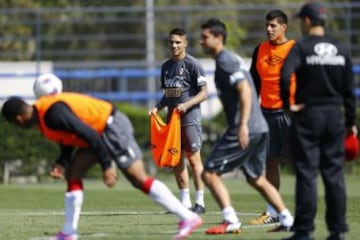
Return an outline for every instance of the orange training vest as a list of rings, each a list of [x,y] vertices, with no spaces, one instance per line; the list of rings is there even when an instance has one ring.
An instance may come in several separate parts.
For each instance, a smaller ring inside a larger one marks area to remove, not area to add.
[[[101,134],[104,130],[106,126],[108,117],[110,116],[112,109],[112,105],[108,102],[85,95],[76,93],[61,93],[61,94],[46,96],[39,98],[34,104],[34,105],[38,112],[39,122],[38,126],[43,135],[50,140],[63,145],[79,147],[89,147],[88,143],[75,134],[69,132],[49,129],[45,124],[44,117],[48,109],[54,104],[58,102],[63,102],[70,108],[75,115],[87,125]]]
[[[256,68],[261,80],[261,86],[260,93],[261,105],[263,108],[274,109],[281,109],[283,105],[280,94],[280,76],[284,61],[288,55],[289,52],[296,42],[294,40],[290,40],[285,43],[278,45],[274,45],[269,42],[268,41],[260,44],[258,51],[257,59]],[[295,75],[294,72],[291,76],[290,89],[290,104],[295,104],[295,96],[296,84]]]
[[[175,108],[171,116],[169,123],[165,124],[161,118],[157,113],[151,114],[150,119],[151,135],[150,139],[151,143],[151,150],[153,157],[154,163],[159,167],[173,167],[177,166],[181,158],[181,117],[179,112]]]

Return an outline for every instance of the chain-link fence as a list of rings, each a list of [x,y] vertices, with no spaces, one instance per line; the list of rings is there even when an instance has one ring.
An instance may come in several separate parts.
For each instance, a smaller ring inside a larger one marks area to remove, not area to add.
[[[290,3],[280,4],[198,5],[192,6],[145,6],[149,1],[144,1],[144,6],[132,7],[80,7],[25,9],[0,9],[0,25],[2,29],[0,58],[3,61],[29,61],[37,63],[33,72],[26,75],[35,78],[38,73],[45,70],[41,68],[43,61],[52,62],[52,70],[64,80],[65,90],[96,93],[101,94],[105,93],[108,98],[115,99],[141,101],[158,97],[159,83],[155,80],[158,76],[159,72],[158,68],[163,59],[168,56],[167,38],[169,30],[175,27],[182,27],[187,30],[189,41],[188,51],[195,56],[200,58],[205,57],[198,43],[201,22],[210,17],[218,17],[227,23],[229,35],[228,47],[234,50],[244,57],[250,57],[257,44],[266,38],[264,20],[266,13],[273,9],[281,9],[291,16],[301,8],[299,4]],[[348,43],[352,50],[355,63],[359,62],[360,50],[360,2],[348,3],[344,1],[325,5],[328,9],[328,27],[330,32],[342,40]],[[289,23],[288,38],[300,38],[299,22],[290,17]],[[11,72],[21,77],[22,69],[9,70],[5,75],[0,73],[0,78],[12,78]]]

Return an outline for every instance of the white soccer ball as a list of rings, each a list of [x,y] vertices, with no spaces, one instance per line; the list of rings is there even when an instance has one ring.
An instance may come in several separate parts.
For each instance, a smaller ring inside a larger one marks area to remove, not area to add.
[[[57,94],[62,92],[63,86],[62,82],[58,77],[51,73],[47,73],[45,74],[41,74],[35,81],[33,85],[33,90],[36,98],[39,98],[46,95],[50,95]]]

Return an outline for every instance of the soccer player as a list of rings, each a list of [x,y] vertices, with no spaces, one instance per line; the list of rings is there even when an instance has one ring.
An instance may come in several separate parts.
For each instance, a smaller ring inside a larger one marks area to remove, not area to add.
[[[249,72],[245,70],[243,60],[236,54],[226,49],[225,45],[227,36],[226,25],[218,19],[214,18],[208,20],[201,25],[202,30],[200,42],[204,52],[214,58],[216,67],[215,72],[215,84],[217,88],[220,99],[223,105],[228,125],[228,127],[213,148],[204,166],[203,178],[205,183],[210,190],[218,205],[221,209],[221,213],[223,218],[223,223],[217,226],[209,228],[206,232],[208,234],[215,234],[236,233],[241,230],[241,224],[231,203],[230,194],[221,179],[222,174],[233,170],[239,167],[243,170],[248,183],[262,195],[278,212],[281,225],[269,231],[289,231],[293,223],[293,218],[289,211],[286,207],[279,193],[275,187],[271,185],[263,174],[265,168],[268,139],[268,127],[261,111],[251,76]]]
[[[295,40],[290,40],[286,37],[287,23],[287,16],[282,10],[271,10],[266,16],[266,22],[265,26],[268,40],[259,44],[254,50],[250,70],[257,92],[260,98],[261,109],[269,127],[269,135],[270,139],[266,165],[266,178],[278,191],[280,187],[280,181],[279,166],[281,160],[285,163],[290,163],[289,138],[289,134],[291,119],[289,115],[284,111],[280,93],[280,74],[283,63],[289,52],[295,43]],[[277,212],[271,204],[267,203],[265,212],[257,218],[251,220],[251,224],[257,225],[278,222]],[[291,80],[291,87],[290,102],[294,104],[295,82],[295,75],[293,74]]]
[[[175,28],[169,32],[169,46],[171,53],[171,58],[167,60],[162,64],[161,71],[161,86],[164,90],[164,95],[154,108],[149,111],[149,114],[157,112],[166,107],[168,108],[168,120],[175,107],[181,114],[181,147],[188,159],[193,172],[193,178],[196,191],[195,198],[195,203],[192,207],[189,188],[189,176],[184,159],[181,160],[178,166],[174,167],[174,173],[180,193],[180,201],[188,208],[192,208],[193,211],[199,214],[205,213],[204,192],[204,184],[201,178],[201,174],[203,170],[203,166],[200,153],[202,142],[202,131],[201,120],[200,103],[206,99],[208,94],[204,70],[198,60],[186,52],[186,48],[188,43],[185,30],[180,28]]]
[[[134,187],[145,193],[157,203],[177,215],[180,219],[179,229],[173,239],[185,239],[191,232],[202,224],[202,219],[196,214],[186,208],[171,192],[163,183],[147,175],[144,169],[141,151],[134,137],[132,124],[124,114],[116,110],[113,105],[105,101],[77,93],[60,93],[60,94],[44,96],[40,98],[31,106],[18,97],[10,97],[4,104],[2,108],[2,114],[8,122],[24,128],[37,127],[46,138],[59,144],[61,148],[61,153],[51,170],[50,175],[55,178],[66,179],[67,189],[65,196],[65,222],[60,232],[56,235],[55,240],[78,240],[78,223],[83,202],[83,177],[86,171],[98,163],[101,165],[103,181],[107,187],[113,187],[117,180],[116,170],[112,165],[113,159],[117,166]]]
[[[296,206],[294,228],[294,234],[285,240],[313,240],[314,220],[317,210],[317,177],[320,172],[325,188],[326,216],[325,216],[327,227],[330,233],[326,240],[343,240],[348,229],[346,221],[346,192],[344,178],[344,145],[345,133],[357,136],[357,128],[355,124],[356,105],[354,91],[354,82],[351,55],[347,46],[327,34],[325,30],[326,16],[326,8],[321,4],[313,1],[303,5],[297,16],[300,18],[301,29],[304,37],[297,42],[290,52],[284,64],[281,76],[282,98],[285,108],[294,112],[291,133],[296,176]],[[289,89],[290,75],[295,71],[297,84],[295,99],[295,104],[289,104]],[[344,106],[345,120],[343,116],[342,107]]]

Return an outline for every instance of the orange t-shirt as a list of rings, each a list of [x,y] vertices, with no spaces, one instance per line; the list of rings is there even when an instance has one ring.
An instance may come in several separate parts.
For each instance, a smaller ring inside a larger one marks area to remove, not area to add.
[[[290,40],[285,43],[278,45],[274,45],[267,41],[259,45],[256,65],[256,69],[258,73],[261,80],[260,97],[261,105],[263,108],[274,109],[281,109],[283,105],[280,94],[280,76],[284,61],[288,55],[289,52],[296,42],[294,40]],[[295,73],[293,73],[291,77],[290,88],[290,104],[295,104],[295,94],[296,86]]]
[[[169,123],[165,124],[161,117],[157,113],[151,114],[150,119],[151,134],[150,135],[151,146],[151,150],[153,157],[154,163],[159,167],[173,167],[177,166],[180,160],[181,156],[181,117],[179,112],[175,108],[171,116]]]

